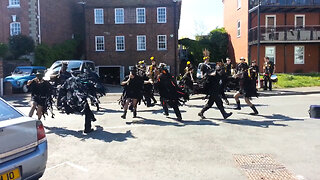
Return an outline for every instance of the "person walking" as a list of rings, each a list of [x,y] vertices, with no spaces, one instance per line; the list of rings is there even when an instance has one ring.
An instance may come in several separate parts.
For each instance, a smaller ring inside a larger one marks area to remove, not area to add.
[[[208,71],[206,74],[207,77],[203,77],[208,79],[206,82],[209,84],[205,86],[209,88],[206,92],[208,92],[208,95],[207,93],[209,99],[207,103],[198,114],[202,119],[205,119],[204,113],[213,106],[213,105],[215,102],[222,115],[224,119],[227,119],[230,115],[231,117],[232,113],[227,113],[224,108],[223,103],[221,99],[221,83],[220,85],[221,78],[220,74],[216,71],[218,70],[211,70],[213,71]],[[217,66],[218,69],[221,67]]]
[[[35,110],[37,110],[38,121],[39,121],[46,111],[47,113],[47,107],[46,102],[47,104],[47,100],[51,95],[51,90],[52,92],[51,84],[47,81],[43,80],[44,74],[44,72],[42,71],[38,71],[36,74],[36,78],[33,79],[28,81],[27,84],[31,92],[31,109],[29,113],[29,117],[32,117],[34,113]]]

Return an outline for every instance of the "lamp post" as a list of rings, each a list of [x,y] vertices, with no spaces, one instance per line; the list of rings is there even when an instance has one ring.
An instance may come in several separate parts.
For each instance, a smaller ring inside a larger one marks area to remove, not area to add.
[[[258,17],[258,21],[257,36],[257,64],[260,69],[260,36],[261,32],[260,31],[261,29],[260,28],[261,24],[260,15],[261,17],[260,12],[261,0],[258,0],[258,7],[257,11]]]
[[[177,75],[177,45],[178,37],[177,18],[177,2],[181,2],[183,0],[173,0],[174,6],[174,52],[175,50],[174,54],[175,58],[174,56],[174,62],[175,78]]]

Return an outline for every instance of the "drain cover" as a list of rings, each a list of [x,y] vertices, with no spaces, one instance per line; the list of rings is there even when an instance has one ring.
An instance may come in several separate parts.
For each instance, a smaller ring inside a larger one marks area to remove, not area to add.
[[[246,174],[250,180],[296,180],[296,178],[282,165],[276,162],[270,155],[264,154],[250,154],[248,155],[234,155],[234,158],[236,162],[239,166]]]

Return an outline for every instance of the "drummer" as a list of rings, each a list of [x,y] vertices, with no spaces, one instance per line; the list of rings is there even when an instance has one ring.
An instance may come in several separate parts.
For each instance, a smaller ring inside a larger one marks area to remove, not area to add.
[[[264,90],[267,90],[269,88],[270,91],[272,91],[272,82],[271,77],[274,73],[275,69],[274,63],[273,62],[269,60],[269,57],[265,57],[264,60],[265,61],[263,69],[264,71]],[[269,86],[266,85],[269,84]]]

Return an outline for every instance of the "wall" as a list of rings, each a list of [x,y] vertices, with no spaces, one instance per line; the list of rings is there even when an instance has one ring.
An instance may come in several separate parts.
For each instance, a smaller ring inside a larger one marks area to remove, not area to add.
[[[175,46],[175,40],[177,45],[177,36],[174,35],[174,10],[172,1],[129,1],[126,3],[122,3],[127,1],[109,1],[99,5],[98,1],[94,1],[94,3],[88,3],[86,7],[86,46],[88,59],[95,61],[96,65],[118,65],[125,66],[125,70],[128,71],[128,66],[134,65],[141,60],[146,60],[147,64],[151,64],[150,57],[153,55],[158,63],[163,62],[171,66],[171,70],[173,70],[175,65],[175,59],[178,59],[178,51],[175,56],[175,50],[179,51]],[[146,24],[140,24],[133,23],[117,24],[114,23],[114,7],[120,8],[124,8],[126,13],[129,9],[135,11],[135,8],[146,7]],[[104,12],[104,25],[94,25],[94,8],[99,8],[103,6]],[[167,23],[163,24],[157,24],[157,7],[164,7],[167,6]],[[95,36],[105,36],[105,52],[95,52]],[[161,51],[157,51],[157,35],[167,35],[167,50]],[[115,36],[125,36],[125,52],[117,52],[115,45]],[[137,51],[137,35],[146,35],[146,51]],[[179,22],[179,16],[177,13],[177,22]],[[177,9],[179,14],[180,7],[178,5]],[[138,4],[144,2],[148,4]]]
[[[299,71],[306,72],[320,72],[320,68],[319,70],[320,64],[320,45],[318,44],[280,44],[274,45],[276,44],[271,44],[268,46],[275,46],[276,48],[276,72],[294,73]],[[305,46],[305,55],[304,53],[305,59],[305,63],[300,65],[301,64],[294,64],[294,46],[297,46],[295,45],[301,46]],[[261,45],[260,54],[260,72],[262,72],[262,68],[264,61],[263,59],[265,55],[265,49],[266,45]],[[251,49],[251,53],[252,59],[257,59],[257,46],[253,46]]]
[[[241,0],[241,8],[237,10],[237,0],[224,0],[224,26],[229,34],[231,42],[229,44],[229,55],[232,61],[239,61],[240,57],[244,57],[247,58],[248,56],[248,0]],[[241,22],[241,35],[239,39],[237,36],[237,21],[240,20]]]

